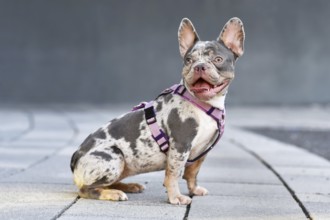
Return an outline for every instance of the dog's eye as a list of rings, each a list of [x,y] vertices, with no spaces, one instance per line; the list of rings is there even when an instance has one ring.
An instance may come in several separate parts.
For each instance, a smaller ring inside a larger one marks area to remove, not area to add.
[[[186,57],[185,60],[186,65],[187,64],[191,64],[192,62],[192,58],[190,57]]]
[[[223,58],[218,56],[219,57],[217,57],[213,60],[218,63],[221,63],[223,60]]]

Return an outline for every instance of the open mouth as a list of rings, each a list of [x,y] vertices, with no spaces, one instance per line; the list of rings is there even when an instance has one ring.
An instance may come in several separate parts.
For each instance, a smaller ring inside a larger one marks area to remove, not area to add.
[[[213,97],[223,90],[224,88],[228,86],[230,80],[223,80],[220,84],[216,85],[214,85],[201,78],[199,78],[190,88],[190,89],[197,97],[205,99],[209,99]]]

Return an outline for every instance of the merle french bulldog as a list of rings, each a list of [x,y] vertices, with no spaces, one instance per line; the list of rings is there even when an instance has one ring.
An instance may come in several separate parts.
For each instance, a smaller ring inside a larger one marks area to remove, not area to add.
[[[73,172],[74,180],[79,189],[79,195],[83,198],[120,201],[129,199],[125,193],[140,193],[146,188],[138,183],[125,183],[121,182],[125,177],[147,172],[165,170],[164,186],[167,190],[169,202],[173,204],[191,204],[191,198],[180,193],[178,179],[182,177],[186,180],[190,195],[204,196],[208,193],[207,189],[197,185],[197,175],[207,153],[215,144],[223,132],[224,118],[224,103],[229,85],[234,77],[234,66],[236,59],[242,55],[245,35],[243,25],[239,18],[232,18],[225,25],[216,41],[201,41],[190,19],[184,18],[181,22],[178,32],[179,48],[183,61],[182,80],[180,84],[166,90],[153,101],[147,104],[142,104],[130,112],[109,122],[95,132],[89,135],[73,155],[71,161],[71,168]]]

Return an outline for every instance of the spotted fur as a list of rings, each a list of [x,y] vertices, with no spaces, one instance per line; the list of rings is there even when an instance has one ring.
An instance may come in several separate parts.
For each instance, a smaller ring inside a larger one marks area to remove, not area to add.
[[[128,200],[125,192],[136,193],[143,191],[145,186],[134,183],[125,184],[119,181],[129,176],[154,171],[165,170],[164,185],[167,189],[169,202],[173,204],[187,204],[191,203],[191,198],[180,193],[177,179],[184,177],[187,181],[187,185],[191,195],[205,195],[209,192],[204,188],[197,185],[197,174],[201,165],[205,158],[203,157],[190,166],[185,168],[186,160],[194,158],[204,151],[211,143],[217,133],[217,125],[215,121],[198,108],[178,95],[167,94],[157,97],[153,105],[156,112],[157,122],[161,128],[169,137],[169,151],[165,155],[154,140],[147,124],[143,109],[130,112],[109,122],[87,137],[73,155],[71,161],[71,168],[73,172],[74,180],[79,189],[79,195],[84,198],[107,200]],[[196,95],[190,90],[192,82],[196,79],[196,66],[203,64],[205,68],[205,78],[215,84],[226,79],[231,81],[234,76],[234,64],[237,58],[243,51],[242,47],[244,39],[235,39],[236,33],[238,37],[244,37],[244,31],[240,19],[234,18],[227,23],[217,41],[200,41],[194,26],[188,19],[183,19],[179,28],[179,46],[181,55],[184,61],[184,66],[182,71],[183,83],[191,94]],[[229,85],[213,97],[203,101],[219,108],[224,108],[224,100]],[[221,62],[215,62],[215,58],[221,56]]]

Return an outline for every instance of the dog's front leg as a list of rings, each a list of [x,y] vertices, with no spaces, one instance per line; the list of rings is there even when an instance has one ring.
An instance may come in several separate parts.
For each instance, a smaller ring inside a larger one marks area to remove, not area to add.
[[[171,204],[186,205],[191,203],[191,198],[187,196],[181,194],[179,189],[178,180],[182,177],[185,164],[188,158],[189,153],[187,152],[183,153],[179,153],[176,149],[170,149],[168,153],[167,165],[165,175],[164,186],[166,187],[168,195],[169,201]]]
[[[208,190],[203,187],[197,185],[197,175],[200,169],[201,165],[205,159],[205,156],[196,161],[192,164],[186,167],[184,173],[183,178],[187,181],[187,185],[190,195],[203,196],[207,194],[208,194]]]

